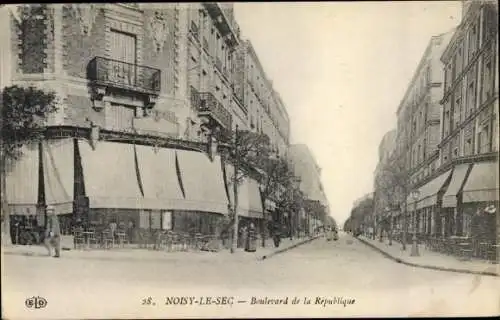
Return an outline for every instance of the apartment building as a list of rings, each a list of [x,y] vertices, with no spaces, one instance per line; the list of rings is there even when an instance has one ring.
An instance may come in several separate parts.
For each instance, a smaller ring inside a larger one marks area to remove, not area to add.
[[[399,208],[396,204],[397,200],[396,195],[396,188],[391,184],[394,182],[389,174],[391,163],[395,151],[396,141],[396,129],[393,129],[384,135],[379,145],[378,152],[379,159],[374,174],[374,192],[373,196],[374,200],[374,214],[378,217],[376,218],[378,222],[386,221],[390,225],[399,213]]]
[[[206,133],[216,130],[229,131],[235,128],[232,122],[234,110],[240,109],[241,105],[233,93],[234,53],[240,41],[239,27],[234,19],[232,4],[228,3],[189,3],[188,8],[188,64],[187,68],[191,107],[196,111],[201,119],[202,127]]]
[[[46,139],[41,143],[23,148],[23,156],[7,177],[7,196],[12,215],[35,216],[43,220],[45,206],[49,204],[54,206],[64,226],[78,220],[91,225],[105,225],[112,221],[134,226],[135,231],[166,229],[181,231],[193,230],[213,234],[219,220],[228,214],[227,182],[224,178],[222,160],[206,140],[212,133],[232,129],[231,110],[234,96],[231,90],[232,51],[238,43],[238,33],[230,5],[213,3],[193,4],[174,4],[110,3],[106,4],[42,4],[7,6],[1,8],[4,43],[1,50],[2,85],[32,85],[56,92],[58,99],[58,109],[46,123]]]
[[[436,231],[443,235],[471,235],[471,222],[475,214],[490,206],[496,209],[496,215],[498,221],[498,152],[499,148],[498,115],[498,3],[491,1],[464,1],[462,20],[441,58],[445,68],[445,85],[442,100],[442,122],[439,147],[441,171],[453,170],[451,180],[442,200],[442,215],[439,224],[444,226]],[[491,223],[495,225],[493,213]]]
[[[300,182],[299,187],[307,199],[305,206],[306,210],[302,214],[297,223],[301,226],[306,226],[308,232],[313,232],[318,227],[324,224],[324,218],[330,214],[329,203],[324,191],[321,179],[321,170],[314,156],[306,144],[291,144],[288,150],[288,156],[289,162]]]
[[[255,132],[266,134],[270,139],[271,144],[274,150],[281,156],[285,156],[289,141],[290,121],[283,102],[280,96],[273,88],[272,83],[268,78],[250,41],[246,39],[237,50],[236,57],[236,70],[237,75],[235,81],[234,90],[238,100],[242,102],[244,115],[241,119],[244,123],[244,127]]]
[[[408,86],[405,94],[397,110],[397,128],[396,153],[399,163],[396,169],[407,172],[408,180],[407,193],[420,188],[430,183],[433,187],[425,187],[426,193],[422,192],[418,200],[406,194],[407,199],[401,199],[401,203],[406,202],[407,210],[412,212],[409,225],[411,229],[418,225],[422,232],[430,230],[430,223],[436,201],[435,195],[449,177],[449,171],[444,175],[436,176],[437,172],[439,157],[438,145],[439,141],[440,115],[441,108],[440,103],[444,86],[444,77],[443,66],[440,58],[454,32],[448,32],[431,38],[427,47]],[[415,208],[422,211],[421,215],[415,213]],[[418,201],[418,208],[414,206]]]

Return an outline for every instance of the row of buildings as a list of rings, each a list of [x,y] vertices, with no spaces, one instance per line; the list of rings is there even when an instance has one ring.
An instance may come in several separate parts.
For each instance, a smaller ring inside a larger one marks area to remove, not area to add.
[[[405,229],[411,234],[414,230],[420,238],[483,237],[491,241],[498,241],[500,223],[498,208],[499,202],[498,153],[499,149],[498,60],[498,3],[491,1],[463,1],[462,21],[453,31],[432,37],[397,109],[397,128],[386,133],[379,146],[379,161],[374,174],[373,209],[369,216],[353,224],[360,226],[364,221],[372,223],[379,230],[387,230],[394,234],[402,234]],[[473,225],[477,215],[487,225],[497,225],[484,234],[479,235]]]
[[[26,86],[31,85],[57,93],[59,109],[47,119],[44,142],[23,148],[23,156],[7,174],[6,196],[12,215],[36,215],[42,224],[44,207],[52,204],[67,227],[76,219],[105,224],[112,220],[144,229],[196,230],[203,233],[215,233],[220,220],[228,215],[232,181],[218,139],[221,134],[226,136],[236,128],[266,134],[275,153],[280,157],[289,158],[291,163],[302,163],[301,153],[290,152],[290,121],[284,102],[267,76],[250,41],[244,40],[234,16],[233,3],[149,3],[67,4],[12,5],[0,8],[1,39],[0,58],[0,88],[13,85]],[[258,179],[248,177],[239,189],[239,216],[260,226],[266,212],[276,210],[272,200],[262,204]],[[296,170],[304,182],[312,175],[316,186],[321,184],[318,170]],[[303,183],[302,187],[315,201],[321,198],[323,207],[328,207],[325,197],[312,196],[310,188]]]

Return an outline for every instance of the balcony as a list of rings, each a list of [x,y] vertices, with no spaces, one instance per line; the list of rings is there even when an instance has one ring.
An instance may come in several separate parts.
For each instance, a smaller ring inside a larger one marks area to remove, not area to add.
[[[161,71],[157,69],[101,57],[96,57],[89,62],[87,69],[87,77],[95,85],[122,90],[129,91],[138,92],[150,95],[158,95],[161,89]]]
[[[212,121],[214,121],[225,129],[230,130],[231,128],[232,116],[216,98],[212,93],[208,92],[198,92],[195,88],[191,87],[191,102],[198,112],[200,116],[206,116]]]
[[[238,37],[237,33],[235,29],[234,21],[232,21],[230,16],[229,18],[224,11],[218,3],[210,2],[205,2],[204,5],[219,31],[220,31],[222,36],[226,38],[231,44],[232,46],[236,46],[238,43]]]

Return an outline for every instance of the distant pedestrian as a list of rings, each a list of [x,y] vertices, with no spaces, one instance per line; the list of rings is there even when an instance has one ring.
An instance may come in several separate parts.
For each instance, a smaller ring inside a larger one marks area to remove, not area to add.
[[[47,226],[46,226],[44,243],[50,257],[52,254],[52,247],[54,247],[55,251],[54,257],[58,258],[60,257],[61,241],[61,233],[59,221],[52,206],[47,206],[46,210],[47,218]]]

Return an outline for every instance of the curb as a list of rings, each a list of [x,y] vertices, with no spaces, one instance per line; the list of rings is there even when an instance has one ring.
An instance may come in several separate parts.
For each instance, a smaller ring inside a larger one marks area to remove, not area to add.
[[[387,258],[396,262],[409,266],[421,268],[449,272],[472,274],[498,277],[500,276],[497,272],[481,271],[476,271],[464,269],[457,269],[453,268],[441,267],[430,265],[420,264],[408,262],[399,258],[393,256],[383,250],[363,239],[355,237],[358,241],[374,249],[383,255]]]
[[[279,254],[283,253],[299,246],[310,242],[321,237],[321,235],[319,235],[303,241],[302,241],[288,247],[283,248],[275,251],[271,253],[258,258],[258,260],[264,260]]]

